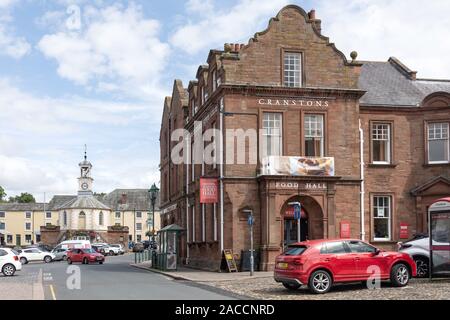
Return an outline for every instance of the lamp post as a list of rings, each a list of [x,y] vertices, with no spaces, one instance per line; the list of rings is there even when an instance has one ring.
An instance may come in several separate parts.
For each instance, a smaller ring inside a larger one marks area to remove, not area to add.
[[[152,206],[152,242],[156,241],[155,240],[155,225],[154,218],[155,204],[158,192],[159,192],[159,188],[157,187],[155,183],[154,183],[149,190],[150,198]]]

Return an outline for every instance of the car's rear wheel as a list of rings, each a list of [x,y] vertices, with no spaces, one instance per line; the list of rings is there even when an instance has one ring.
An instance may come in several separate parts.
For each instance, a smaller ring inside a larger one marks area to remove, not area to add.
[[[293,291],[298,290],[301,286],[302,285],[292,283],[288,283],[284,282],[282,283],[285,288],[291,291]]]
[[[63,261],[67,261],[67,256],[65,255],[62,257]]]
[[[429,260],[426,258],[422,257],[421,257],[414,258],[414,260],[416,265],[417,273],[417,277],[420,278],[425,278],[429,276]]]
[[[44,259],[45,264],[46,263],[50,263],[52,260],[51,256],[45,256]]]
[[[331,289],[332,283],[332,278],[330,274],[326,271],[324,270],[317,270],[310,276],[309,283],[309,288],[312,293],[318,294],[322,294],[326,293]]]
[[[3,272],[4,276],[10,277],[8,276],[13,276],[15,274],[16,270],[15,266],[11,264],[5,264],[2,269],[2,274]]]
[[[114,251],[110,250],[112,251],[109,251],[109,255],[113,256],[114,255]]]
[[[83,264],[89,264],[89,260],[86,258],[83,259]]]
[[[68,264],[72,264],[72,260],[69,258],[67,258],[67,262]]]
[[[23,265],[28,263],[28,260],[24,257],[23,257],[19,259],[21,260],[20,261]]]
[[[410,272],[408,268],[405,264],[401,263],[394,265],[391,270],[391,272],[390,279],[392,284],[396,287],[402,287],[406,286],[409,282],[410,278]]]
[[[100,261],[99,264],[102,265],[103,263],[103,261]]]

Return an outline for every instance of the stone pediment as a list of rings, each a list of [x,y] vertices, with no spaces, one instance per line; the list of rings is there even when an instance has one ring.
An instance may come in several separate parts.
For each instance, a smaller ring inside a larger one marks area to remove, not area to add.
[[[439,176],[434,178],[419,186],[418,186],[411,190],[411,194],[414,196],[443,195],[450,195],[450,178],[443,176]]]

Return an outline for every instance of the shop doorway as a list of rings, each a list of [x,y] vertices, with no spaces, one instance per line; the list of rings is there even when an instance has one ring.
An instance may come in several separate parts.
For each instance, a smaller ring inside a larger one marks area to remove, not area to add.
[[[284,221],[284,246],[286,246],[296,242],[298,242],[298,220],[296,220],[292,218],[285,218]],[[306,241],[308,238],[308,219],[301,219],[300,222],[300,231],[301,241]]]
[[[300,202],[302,206],[300,224],[300,237],[301,241],[318,239],[322,239],[324,236],[323,214],[321,206],[311,197],[307,196],[296,196],[287,200],[282,207],[281,213],[282,223],[282,238],[283,240],[282,245],[285,247],[290,244],[298,242],[298,220],[294,218],[294,207],[290,204],[294,202]]]

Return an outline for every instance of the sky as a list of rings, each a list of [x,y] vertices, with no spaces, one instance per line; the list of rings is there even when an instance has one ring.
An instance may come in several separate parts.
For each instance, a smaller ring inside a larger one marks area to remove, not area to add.
[[[75,194],[77,190],[78,164],[82,159],[85,143],[88,149],[88,159],[93,163],[94,192],[109,192],[117,188],[149,188],[153,182],[159,184],[159,133],[164,97],[170,95],[174,79],[181,79],[186,84],[194,77],[198,65],[205,63],[210,49],[222,49],[224,43],[245,43],[257,32],[266,29],[269,20],[286,4],[297,4],[307,11],[314,8],[322,23],[322,31],[347,57],[352,50],[357,50],[359,60],[387,61],[390,56],[395,56],[418,73],[419,78],[450,79],[449,0],[299,0],[234,0],[230,1],[202,0],[143,0],[139,1],[111,0],[0,0],[0,184],[10,197],[25,192],[33,193],[38,201],[48,200],[53,194]]]

